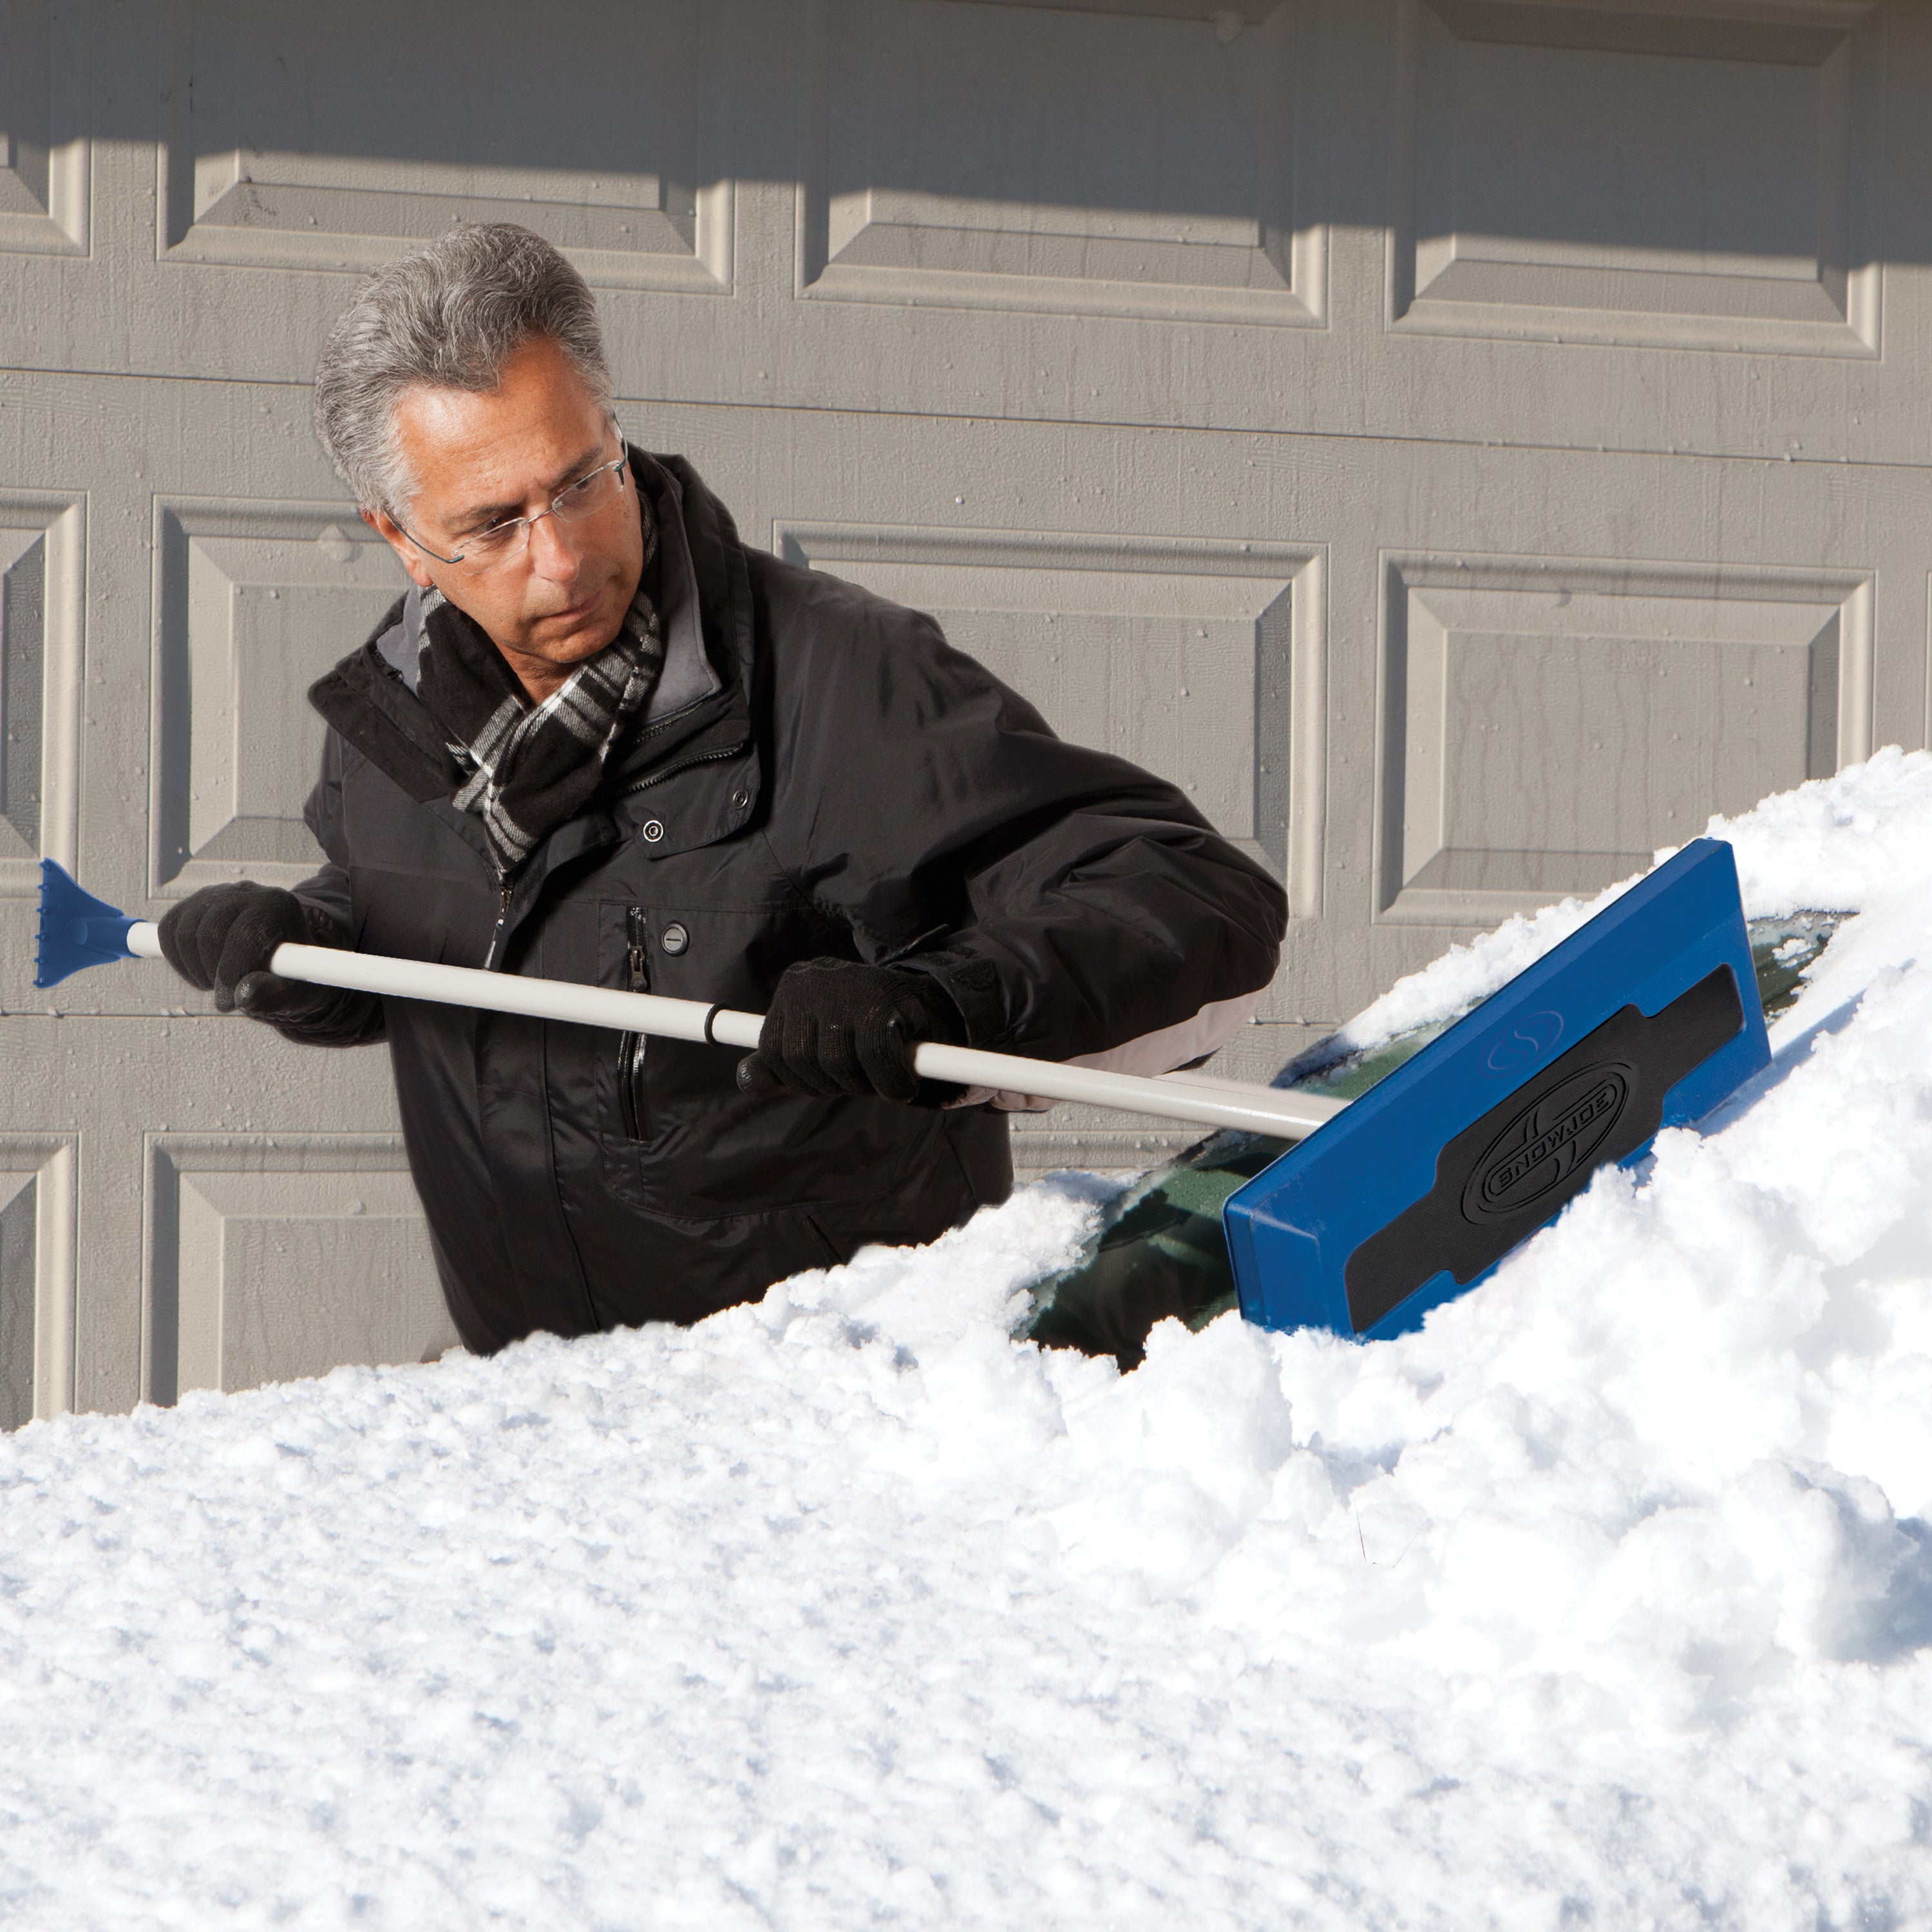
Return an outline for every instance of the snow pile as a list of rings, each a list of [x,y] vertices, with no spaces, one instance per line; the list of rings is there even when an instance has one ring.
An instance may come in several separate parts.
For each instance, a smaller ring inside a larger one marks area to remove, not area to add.
[[[1011,1342],[1020,1286],[1072,1252],[1098,1185],[1063,1179],[919,1253],[873,1252],[707,1322],[184,1402],[178,1411],[35,1425],[0,1444],[0,1919],[40,1926],[1046,1927],[1904,1926],[1932,1914],[1932,758],[1888,754],[1718,829],[1737,842],[1753,912],[1857,908],[1774,1039],[1777,1064],[1709,1135],[1666,1134],[1644,1172],[1608,1175],[1484,1288],[1394,1343],[1163,1328],[1138,1372]],[[1439,1012],[1583,916],[1566,908],[1463,950],[1395,996]]]

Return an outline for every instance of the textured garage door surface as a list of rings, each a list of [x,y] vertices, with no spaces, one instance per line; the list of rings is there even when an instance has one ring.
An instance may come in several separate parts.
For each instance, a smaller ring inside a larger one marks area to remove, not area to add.
[[[1286,880],[1297,920],[1280,983],[1222,1066],[1257,1074],[1461,934],[1629,871],[1722,811],[1927,730],[1927,152],[1932,8],[1850,1],[1263,0],[1220,9],[1150,0],[1052,8],[972,0],[584,0],[540,22],[526,6],[0,4],[0,1420],[416,1355],[448,1339],[400,1150],[382,1053],[308,1054],[207,1012],[156,965],[94,972],[45,995],[30,986],[34,861],[44,853],[146,916],[212,880],[295,880],[311,862],[298,812],[320,734],[302,689],[358,638],[400,583],[313,445],[305,389],[321,335],[365,269],[460,218],[523,220],[568,250],[601,294],[627,432],[693,459],[754,541],[930,610],[1069,733],[1118,748],[1173,778]],[[1176,1137],[1066,1109],[1022,1130],[1022,1165],[1130,1162]]]

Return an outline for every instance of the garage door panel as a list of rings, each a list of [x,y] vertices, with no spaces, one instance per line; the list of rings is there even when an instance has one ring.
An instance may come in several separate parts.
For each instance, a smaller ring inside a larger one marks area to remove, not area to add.
[[[146,1388],[149,1400],[166,1402],[193,1388],[237,1389],[325,1372],[341,1362],[414,1362],[441,1352],[456,1340],[436,1286],[425,1228],[395,1136],[302,1133],[277,1137],[162,1134],[150,1143]]]
[[[78,1137],[72,1133],[0,1133],[0,1429],[12,1429],[33,1418],[63,1413],[72,1406],[74,1376],[74,1315]]]
[[[200,1261],[229,1238],[218,1224],[234,1218],[239,1260],[228,1276],[262,1316],[227,1358],[229,1372],[260,1376],[304,1372],[302,1336],[334,1336],[344,1360],[417,1359],[441,1333],[425,1317],[440,1306],[401,1156],[387,1056],[380,1048],[328,1052],[300,1048],[241,1016],[53,1018],[14,1012],[4,1021],[5,1080],[0,1082],[0,1400],[19,1410],[32,1330],[34,1414],[128,1406],[154,1393],[153,1309],[178,1286],[179,1232],[157,1219],[157,1204],[190,1184],[218,1226],[188,1264],[202,1283],[221,1283]],[[170,978],[158,963],[127,969]]]
[[[1642,868],[1656,849],[1696,836],[1712,812],[1739,813],[1766,794],[1830,772],[1863,748],[1840,702],[1841,685],[1867,686],[1873,646],[1869,578],[1796,572],[1438,556],[1391,559],[1388,568],[1380,918],[1451,925],[1488,923],[1569,893],[1588,893]]]
[[[86,64],[80,52],[80,37],[70,15],[56,12],[38,0],[0,0],[0,253],[76,256],[88,252],[90,145],[86,134]]]
[[[32,861],[39,856],[45,773],[43,749],[47,713],[46,578],[46,547],[44,529],[0,530],[0,858]]]
[[[73,864],[75,838],[81,640],[82,628],[83,514],[79,504],[37,493],[0,491],[0,895],[37,892],[43,855]]]
[[[698,68],[700,9],[696,0],[659,0],[607,20],[602,58],[561,61],[524,7],[487,0],[454,16],[435,9],[398,9],[361,1],[278,16],[272,38],[258,31],[255,10],[236,0],[196,0],[180,11],[173,39],[170,118],[163,148],[160,250],[164,260],[292,268],[368,269],[460,220],[518,220],[574,253],[590,280],[616,287],[718,293],[729,287],[730,196],[706,172],[690,77]],[[344,49],[380,50],[380,58],[344,60]]]
[[[1298,233],[1294,215],[1292,7],[1282,8],[1235,46],[1203,20],[1114,13],[992,10],[963,0],[850,0],[825,10],[814,48],[820,106],[803,206],[800,282],[807,295],[849,299],[1209,318],[1306,326],[1320,320],[1321,237]]]
[[[1730,13],[1597,10],[1526,0],[1406,0],[1400,169],[1406,196],[1394,238],[1392,312],[1399,328],[1839,355],[1877,352],[1878,268],[1858,249],[1860,210],[1871,194],[1877,68],[1858,43],[1876,32],[1876,9],[1834,4]]]
[[[153,890],[176,896],[241,874],[288,886],[315,870],[318,855],[302,814],[319,761],[325,728],[305,698],[309,686],[370,632],[407,584],[392,550],[340,504],[164,502],[156,509],[159,568],[153,818]]]

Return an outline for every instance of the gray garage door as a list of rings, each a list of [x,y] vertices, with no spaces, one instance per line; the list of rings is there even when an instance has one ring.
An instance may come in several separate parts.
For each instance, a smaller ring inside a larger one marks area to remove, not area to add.
[[[297,815],[319,735],[300,693],[359,635],[398,582],[312,446],[305,385],[322,332],[366,268],[458,218],[514,216],[566,247],[601,292],[630,434],[692,458],[757,542],[932,610],[1060,725],[1167,772],[1286,879],[1298,920],[1280,984],[1224,1066],[1257,1073],[1459,935],[1623,874],[1706,819],[1926,728],[1929,10],[1902,0],[1264,0],[1218,9],[1172,0],[1041,6],[970,0],[584,0],[542,14],[524,4],[0,4],[0,1421],[421,1354],[446,1340],[379,1053],[308,1054],[207,1013],[155,965],[94,973],[45,995],[30,986],[34,860],[45,853],[146,916],[212,880],[294,880],[310,860]],[[1070,1113],[1027,1127],[1022,1163],[1130,1161],[1166,1137]]]

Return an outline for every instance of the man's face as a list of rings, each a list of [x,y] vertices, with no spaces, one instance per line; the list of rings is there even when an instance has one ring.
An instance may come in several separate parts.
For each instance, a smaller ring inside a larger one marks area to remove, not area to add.
[[[533,525],[521,550],[476,575],[426,554],[412,538],[448,556],[460,554],[465,538],[510,518],[538,516],[564,487],[622,453],[616,431],[560,348],[541,338],[527,344],[510,359],[494,393],[422,387],[407,392],[396,407],[396,434],[416,488],[406,512],[407,531],[381,511],[364,514],[394,548],[416,583],[437,588],[489,634],[534,699],[548,695],[577,664],[612,641],[638,586],[643,563],[643,534],[632,487],[591,517],[571,524],[547,514]]]

